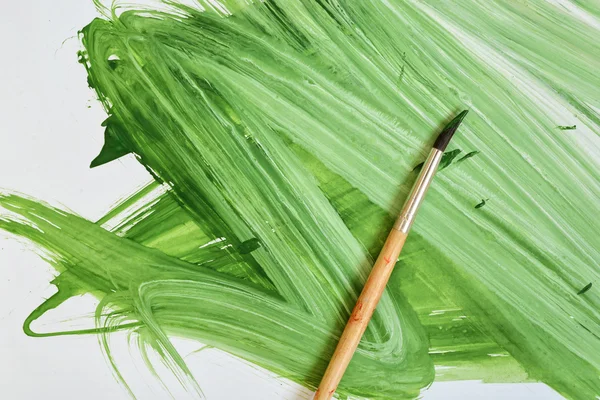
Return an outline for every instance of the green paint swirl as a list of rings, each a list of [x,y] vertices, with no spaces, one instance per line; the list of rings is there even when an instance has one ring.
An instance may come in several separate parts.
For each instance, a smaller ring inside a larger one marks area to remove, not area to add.
[[[414,177],[413,168],[423,157],[437,130],[453,112],[466,106],[472,110],[454,144],[469,153],[454,162],[461,150],[450,150],[446,169],[437,177],[374,319],[339,388],[339,394],[378,398],[414,398],[435,379],[481,379],[494,382],[543,381],[570,398],[592,398],[600,394],[600,297],[593,287],[578,297],[578,289],[599,279],[600,226],[592,221],[600,210],[599,155],[600,44],[596,40],[600,25],[600,10],[591,2],[557,4],[477,1],[430,5],[409,1],[269,1],[248,5],[234,0],[199,4],[198,9],[167,1],[165,11],[137,7],[97,19],[83,29],[80,61],[107,112],[105,146],[91,165],[96,166],[133,152],[157,181],[128,199],[96,224],[21,196],[2,195],[0,206],[11,212],[0,217],[0,228],[38,243],[60,275],[53,281],[59,292],[33,312],[25,323],[25,332],[33,336],[97,333],[120,378],[106,338],[119,328],[135,331],[143,344],[153,347],[189,390],[201,394],[202,377],[194,377],[168,338],[175,336],[191,338],[229,352],[314,389],[318,382],[366,274]],[[33,332],[30,323],[68,298],[90,292],[102,300],[96,314],[97,329],[72,332]],[[577,135],[566,135],[555,127],[565,120],[577,122]],[[483,198],[494,198],[483,209],[472,206]]]

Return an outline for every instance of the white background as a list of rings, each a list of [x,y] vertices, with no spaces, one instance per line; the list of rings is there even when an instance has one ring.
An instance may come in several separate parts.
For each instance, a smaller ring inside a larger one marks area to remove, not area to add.
[[[9,190],[34,196],[93,220],[103,215],[119,198],[148,181],[148,175],[132,158],[126,158],[92,170],[87,167],[102,147],[103,130],[99,125],[106,117],[87,85],[84,68],[77,63],[76,51],[80,48],[76,32],[97,15],[91,0],[36,0],[5,3],[0,18],[0,42],[3,54],[0,70],[0,191]],[[0,399],[129,399],[128,394],[114,378],[94,336],[80,336],[45,338],[29,338],[22,332],[22,324],[27,315],[56,290],[49,283],[53,271],[33,252],[31,246],[0,232]],[[212,348],[187,357],[208,400],[231,399],[308,399],[311,394],[297,385],[278,379]],[[476,382],[434,383],[424,394],[424,399],[561,399],[559,395],[542,384],[502,384],[486,385]],[[132,377],[134,391],[140,399],[171,398],[136,360],[135,346],[128,346],[124,337],[117,337],[115,347],[123,373]],[[83,298],[71,301],[50,317],[48,321],[79,317],[70,324],[78,323],[93,310],[93,299]],[[184,355],[200,348],[199,344],[180,341],[177,345]],[[184,400],[191,396],[175,389],[171,395]],[[40,324],[37,329],[50,329],[51,325]],[[165,373],[167,382],[173,380]]]

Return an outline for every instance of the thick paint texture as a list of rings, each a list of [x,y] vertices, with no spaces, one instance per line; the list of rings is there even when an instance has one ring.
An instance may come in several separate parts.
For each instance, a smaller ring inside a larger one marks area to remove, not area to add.
[[[426,154],[440,128],[461,108],[471,111],[447,151],[444,166],[429,193],[373,321],[340,386],[338,394],[377,398],[414,398],[435,379],[478,379],[497,382],[543,381],[571,399],[600,396],[600,298],[595,284],[579,295],[580,288],[599,280],[600,226],[594,221],[600,210],[599,160],[600,58],[600,10],[591,2],[506,2],[334,1],[264,1],[260,2],[206,1],[192,7],[166,1],[160,11],[140,6],[109,11],[83,28],[80,61],[108,114],[104,149],[91,165],[95,167],[132,152],[155,179],[155,183],[133,195],[96,224],[15,194],[1,196],[0,228],[36,242],[57,271],[58,293],[34,311],[24,325],[27,335],[49,335],[87,332],[33,332],[31,322],[72,296],[90,292],[102,300],[96,314],[97,332],[110,359],[109,332],[125,328],[138,334],[140,346],[151,346],[188,388],[201,396],[202,376],[193,376],[169,339],[175,336],[198,339],[312,388],[317,385],[372,262]]]

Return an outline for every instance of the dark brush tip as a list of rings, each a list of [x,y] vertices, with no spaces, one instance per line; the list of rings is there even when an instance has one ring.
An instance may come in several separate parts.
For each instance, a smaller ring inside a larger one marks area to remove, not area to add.
[[[439,135],[434,144],[433,147],[443,152],[446,148],[449,142],[457,129],[467,114],[469,110],[464,110],[456,116],[453,120],[449,122]]]

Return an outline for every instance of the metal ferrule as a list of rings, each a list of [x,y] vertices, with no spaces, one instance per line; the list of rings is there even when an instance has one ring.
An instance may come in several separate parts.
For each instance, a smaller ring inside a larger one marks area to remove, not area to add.
[[[436,172],[442,158],[443,152],[435,148],[432,148],[409,195],[397,220],[394,226],[395,229],[406,234],[408,233],[415,219],[418,209],[423,201],[425,195]]]

